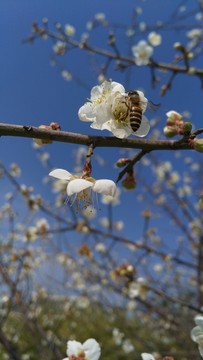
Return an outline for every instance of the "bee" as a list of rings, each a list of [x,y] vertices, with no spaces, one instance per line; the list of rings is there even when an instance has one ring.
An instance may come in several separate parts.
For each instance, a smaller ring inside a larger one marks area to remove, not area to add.
[[[125,104],[127,108],[126,118],[127,117],[129,117],[129,120],[131,128],[138,136],[145,136],[148,132],[150,127],[149,122],[149,121],[143,114],[143,113],[147,107],[152,110],[155,111],[159,108],[160,104],[155,104],[150,101],[142,101],[140,98],[140,92],[135,90],[131,90],[133,91],[129,91],[127,96],[126,97]]]

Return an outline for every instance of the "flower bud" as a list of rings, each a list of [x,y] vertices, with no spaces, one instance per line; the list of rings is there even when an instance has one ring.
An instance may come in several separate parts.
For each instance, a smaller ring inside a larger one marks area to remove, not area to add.
[[[175,128],[166,126],[165,128],[164,126],[163,132],[165,136],[169,138],[173,137],[177,135],[177,130]]]
[[[122,181],[122,186],[127,190],[132,190],[136,188],[136,182],[134,176],[130,174],[127,174],[126,178]]]
[[[178,50],[182,50],[183,46],[180,42],[176,42],[176,44],[175,42],[173,46],[174,48],[174,49]]]
[[[51,129],[54,130],[61,130],[61,128],[59,124],[60,123],[55,122],[51,122],[50,125]]]
[[[202,153],[203,151],[203,138],[199,139],[194,139],[193,144],[193,146],[194,150],[195,150]]]
[[[182,115],[179,113],[173,110],[169,111],[166,113],[166,115],[167,117],[171,120],[176,122],[182,120]]]
[[[121,158],[117,160],[116,165],[116,166],[120,168],[125,166],[126,165],[130,162],[130,159],[128,158]]]
[[[176,123],[175,119],[168,118],[166,121],[166,125],[171,126],[175,125]]]
[[[42,146],[47,144],[51,144],[52,142],[51,140],[47,139],[40,139],[34,138],[33,140],[37,145]],[[40,125],[39,127],[40,129],[49,130],[47,131],[51,130],[51,127],[47,125]]]
[[[182,129],[184,134],[190,134],[192,129],[192,124],[190,122],[186,122],[183,124],[183,128]]]

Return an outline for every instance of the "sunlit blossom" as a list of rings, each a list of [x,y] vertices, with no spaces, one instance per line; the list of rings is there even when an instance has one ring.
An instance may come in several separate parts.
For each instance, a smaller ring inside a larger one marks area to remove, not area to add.
[[[126,36],[129,37],[133,36],[135,34],[135,30],[133,28],[129,27],[126,31]]]
[[[142,360],[155,360],[154,356],[148,353],[143,353],[141,354]]]
[[[102,226],[105,228],[109,228],[110,224],[109,219],[106,217],[102,217],[102,219],[101,217],[99,221],[101,225]]]
[[[157,46],[161,44],[162,40],[162,39],[161,35],[155,32],[150,32],[148,36],[148,40],[150,44],[150,45],[155,46]]]
[[[139,28],[140,32],[142,32],[146,31],[147,27],[147,26],[146,22],[143,21],[139,23]]]
[[[54,52],[58,55],[64,55],[66,50],[66,43],[61,41],[57,41],[54,45],[53,48]]]
[[[124,222],[120,220],[121,221],[118,221],[113,224],[115,229],[115,230],[120,231],[124,228]]]
[[[93,219],[96,215],[96,209],[94,207],[90,206],[86,207],[88,208],[83,209],[82,213],[85,217],[89,219]]]
[[[92,177],[82,178],[73,175],[69,172],[63,169],[55,169],[48,174],[53,177],[64,181],[64,180],[68,182],[66,190],[68,197],[73,196],[73,202],[77,199],[77,204],[85,208],[93,204],[93,193],[99,193],[110,196],[110,197],[114,197],[116,192],[116,184],[112,180],[106,179],[102,179],[96,180]]]
[[[29,226],[31,227],[28,227],[23,237],[23,241],[35,241],[37,238],[37,228],[33,226]]]
[[[94,17],[97,21],[103,22],[105,20],[106,16],[104,13],[96,13]]]
[[[69,71],[64,69],[63,71],[62,69],[61,75],[65,81],[71,81],[72,79],[72,75]]]
[[[130,287],[129,285],[129,290],[128,294],[130,299],[135,299],[133,298],[140,297],[141,299],[145,299],[147,294],[148,290],[147,280],[144,278],[140,277],[135,281],[131,282]]]
[[[19,166],[15,163],[13,163],[10,165],[11,171],[11,175],[17,177],[19,177],[21,174],[21,170]]]
[[[74,36],[75,34],[75,27],[69,24],[66,24],[64,28],[64,31],[67,36]]]
[[[153,47],[148,44],[145,40],[140,40],[137,45],[132,46],[132,52],[135,58],[135,61],[136,65],[140,66],[143,65],[147,65],[149,62],[149,60],[153,53]]]
[[[100,346],[96,340],[91,338],[91,339],[86,340],[83,344],[77,341],[73,340],[69,340],[67,343],[67,352],[68,358],[62,359],[65,360],[83,360],[81,359],[88,360],[98,360],[100,356],[101,352],[101,350]]]
[[[107,130],[113,133],[113,135],[119,138],[125,138],[132,134],[141,137],[146,136],[150,128],[148,119],[144,116],[142,116],[142,120],[140,126],[137,131],[134,132],[130,125],[130,115],[129,106],[127,105],[128,93],[125,92],[125,88],[119,83],[110,81],[104,81],[101,85],[95,86],[92,88],[89,101],[87,102],[79,109],[78,114],[80,120],[82,121],[91,122],[90,127],[99,130]],[[144,96],[143,92],[136,90],[140,98],[142,113],[144,113],[147,107],[148,100]]]
[[[116,205],[120,204],[120,196],[121,192],[119,188],[117,186],[116,192],[113,198],[108,196],[109,195],[102,195],[101,201],[103,204],[107,204]]]
[[[191,336],[192,340],[198,344],[198,347],[201,357],[203,357],[203,316],[201,315],[196,315],[194,319],[196,326],[192,329],[191,334]]]
[[[49,229],[50,228],[48,222],[45,218],[42,218],[36,221],[36,223],[37,233],[41,235],[45,235]]]
[[[106,246],[101,242],[100,242],[96,244],[95,249],[97,252],[104,253],[106,250]]]
[[[130,339],[124,339],[123,344],[122,342],[122,347],[123,351],[127,354],[135,350],[135,348]]]
[[[112,332],[113,338],[114,341],[116,345],[121,345],[123,340],[124,335],[125,334],[121,332],[118,328],[114,328]]]

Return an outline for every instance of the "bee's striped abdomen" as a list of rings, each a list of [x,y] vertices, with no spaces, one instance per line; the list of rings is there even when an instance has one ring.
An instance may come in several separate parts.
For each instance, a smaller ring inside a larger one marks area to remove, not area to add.
[[[138,106],[133,105],[131,108],[130,113],[130,125],[133,131],[136,132],[139,128],[141,123],[142,117],[142,109]]]

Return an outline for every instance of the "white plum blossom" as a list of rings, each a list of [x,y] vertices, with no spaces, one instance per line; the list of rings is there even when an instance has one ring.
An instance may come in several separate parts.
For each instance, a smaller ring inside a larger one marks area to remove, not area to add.
[[[67,353],[68,357],[62,360],[75,360],[79,359],[90,360],[98,360],[100,356],[101,352],[101,350],[100,346],[96,340],[92,338],[91,338],[87,340],[83,343],[83,344],[77,341],[73,340],[69,340],[67,343]]]
[[[64,80],[68,81],[72,80],[72,74],[67,70],[65,69],[61,71],[61,76],[62,76]]]
[[[74,196],[73,203],[77,198],[77,203],[85,208],[86,208],[92,204],[92,200],[93,194],[92,192],[104,194],[109,196],[113,198],[116,193],[116,184],[112,180],[106,179],[102,179],[96,180],[91,177],[83,178],[73,175],[69,172],[63,169],[55,169],[48,174],[51,176],[58,179],[67,181],[67,185],[66,190],[68,197]]]
[[[128,93],[125,92],[125,88],[119,83],[110,81],[104,81],[101,85],[95,86],[92,88],[89,101],[84,104],[79,110],[78,115],[81,121],[93,122],[90,126],[91,128],[101,130],[107,130],[113,133],[114,136],[120,138],[125,138],[132,134],[141,137],[146,136],[150,128],[148,119],[144,116],[142,116],[142,120],[140,126],[137,131],[133,131],[130,125],[130,115],[129,106],[127,103],[128,97]],[[142,91],[136,90],[139,96],[142,113],[144,113],[147,107],[148,101],[145,97]]]
[[[162,41],[162,39],[161,35],[153,31],[154,32],[150,32],[148,36],[148,40],[150,44],[151,45],[155,47],[156,46],[160,45]]]
[[[142,360],[155,360],[154,356],[148,353],[142,353],[141,356],[142,356]]]
[[[132,52],[135,58],[135,61],[136,65],[140,66],[143,65],[147,65],[149,62],[149,60],[153,53],[153,47],[148,44],[145,40],[140,40],[137,45],[132,46]]]
[[[64,55],[66,50],[66,43],[62,41],[58,41],[54,44],[53,48],[54,52],[58,55]]]
[[[64,30],[65,34],[68,36],[74,36],[75,34],[75,29],[72,25],[68,24],[66,24]]]
[[[195,28],[191,30],[186,34],[189,39],[191,40],[188,44],[188,48],[191,49],[197,46],[199,42],[202,42],[203,40],[203,30],[200,28]]]
[[[146,22],[143,21],[139,23],[139,28],[140,32],[142,32],[146,31],[147,27],[147,26]]]
[[[198,344],[198,347],[201,357],[203,357],[203,316],[201,315],[196,315],[194,319],[197,326],[194,327],[191,332],[191,339]]]

